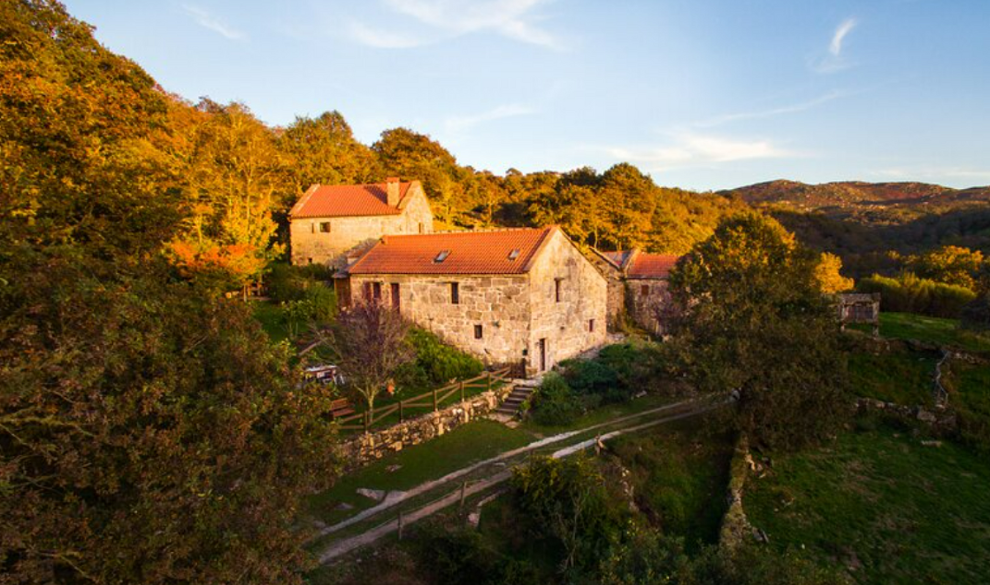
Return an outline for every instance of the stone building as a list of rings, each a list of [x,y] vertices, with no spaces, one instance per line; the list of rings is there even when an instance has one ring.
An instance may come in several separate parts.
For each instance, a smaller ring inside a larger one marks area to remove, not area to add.
[[[879,322],[881,293],[839,293],[836,298],[836,305],[837,315],[843,330],[848,323],[859,323],[872,325],[874,337],[879,335]]]
[[[363,244],[370,244],[384,235],[429,233],[433,232],[433,216],[420,181],[401,182],[396,178],[389,178],[385,183],[377,184],[328,186],[312,185],[289,212],[290,227],[291,257],[293,265],[323,263],[335,268],[342,267],[346,262],[347,252]]]
[[[354,302],[376,301],[395,308],[412,321],[433,332],[449,343],[480,357],[488,364],[517,366],[520,373],[531,375],[547,370],[560,361],[606,342],[606,280],[558,227],[535,229],[514,229],[439,233],[428,235],[386,236],[349,266],[338,273],[335,284],[342,307]]]
[[[614,329],[624,316],[628,316],[638,325],[655,334],[662,333],[661,311],[668,299],[667,288],[667,277],[680,256],[668,254],[650,254],[634,249],[624,251],[606,252],[592,249],[591,260],[608,281],[608,318],[609,326]]]

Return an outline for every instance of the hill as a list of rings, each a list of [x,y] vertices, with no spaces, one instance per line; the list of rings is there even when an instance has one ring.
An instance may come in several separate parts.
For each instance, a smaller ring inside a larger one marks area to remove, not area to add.
[[[748,203],[755,205],[784,204],[804,209],[891,207],[889,206],[954,206],[990,201],[990,187],[973,187],[961,190],[932,184],[913,182],[898,182],[872,183],[856,181],[833,182],[814,185],[786,180],[775,180],[724,191],[724,194],[738,196]]]

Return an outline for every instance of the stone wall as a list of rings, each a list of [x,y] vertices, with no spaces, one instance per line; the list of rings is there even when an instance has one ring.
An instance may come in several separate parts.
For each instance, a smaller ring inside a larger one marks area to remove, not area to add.
[[[363,434],[342,444],[340,450],[345,467],[348,471],[410,446],[416,445],[442,435],[463,424],[494,411],[512,390],[512,384],[505,384],[497,389],[480,394],[447,408],[418,417],[384,429]]]
[[[392,284],[398,284],[400,313],[406,318],[437,335],[445,342],[477,356],[489,366],[519,364],[529,343],[530,319],[529,275],[494,275],[476,276],[454,275],[354,275],[349,278],[353,302],[361,302],[365,296],[365,283],[379,283],[383,303],[393,307]],[[453,305],[451,287],[456,282],[458,286],[459,303]],[[475,326],[481,326],[481,339],[476,338]]]
[[[560,361],[573,357],[587,350],[605,344],[607,336],[607,282],[598,270],[570,241],[562,232],[557,231],[529,271],[532,317],[528,352],[530,374],[540,371],[540,340],[545,339],[547,371]]]
[[[428,233],[433,232],[433,217],[423,190],[418,184],[412,184],[406,196],[409,200],[402,213],[394,215],[319,218],[299,218],[290,220],[290,234],[292,263],[298,265],[313,263],[323,263],[338,268],[344,264],[347,252],[360,244],[376,240],[385,235]],[[320,224],[326,222],[330,223],[330,233],[320,232]]]
[[[631,279],[626,281],[627,293],[626,305],[628,314],[637,324],[652,333],[657,334],[663,333],[659,317],[664,304],[670,300],[667,291],[668,284],[666,279]]]
[[[730,466],[730,473],[727,497],[729,505],[722,522],[719,539],[719,545],[731,551],[740,546],[753,532],[753,528],[750,524],[743,508],[743,499],[746,481],[753,463],[750,453],[747,435],[743,434],[738,438]]]
[[[607,281],[607,291],[606,306],[608,331],[618,331],[621,319],[626,309],[626,286],[621,270],[595,252],[591,250],[587,255],[588,259],[598,270]]]

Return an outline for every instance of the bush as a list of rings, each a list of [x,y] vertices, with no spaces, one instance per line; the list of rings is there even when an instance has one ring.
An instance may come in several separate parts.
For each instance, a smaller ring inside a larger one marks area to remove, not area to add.
[[[894,278],[875,275],[862,279],[857,287],[859,291],[868,293],[881,292],[881,307],[885,311],[914,313],[940,317],[955,318],[960,316],[964,306],[976,299],[976,293],[965,287],[937,282],[919,277],[910,273],[905,273]]]
[[[598,401],[606,404],[626,401],[637,392],[651,388],[662,375],[659,359],[659,352],[655,351],[654,346],[638,346],[631,343],[624,343],[608,346],[602,349],[596,358],[588,360],[570,360],[563,363],[563,377],[574,392],[587,401]]]
[[[539,576],[534,567],[526,562],[507,557],[485,543],[481,535],[475,530],[463,528],[455,530],[449,530],[437,525],[433,525],[425,530],[424,538],[420,540],[426,564],[424,568],[434,576],[439,583],[454,585],[526,585],[539,582]]]
[[[559,426],[570,424],[582,414],[588,401],[584,401],[574,393],[566,381],[558,374],[551,372],[546,375],[532,399],[530,412],[535,422],[542,425]]]
[[[963,328],[975,331],[990,331],[990,292],[972,301],[963,308],[960,315],[961,325]]]
[[[326,283],[332,279],[332,270],[325,266],[317,264],[302,266],[294,266],[283,263],[275,263],[271,267],[266,279],[266,287],[269,297],[274,301],[280,303],[305,300],[307,291],[312,288],[320,288],[333,291]]]
[[[415,361],[401,368],[395,377],[399,387],[426,390],[442,386],[455,379],[460,380],[472,378],[480,374],[484,368],[482,362],[476,358],[451,346],[445,344],[435,335],[423,329],[411,328],[408,339],[416,351],[417,357]]]

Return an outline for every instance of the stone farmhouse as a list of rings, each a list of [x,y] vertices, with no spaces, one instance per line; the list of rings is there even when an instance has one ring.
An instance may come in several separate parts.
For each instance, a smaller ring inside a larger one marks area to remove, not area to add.
[[[324,185],[312,185],[289,212],[290,227],[291,257],[293,265],[323,263],[335,268],[345,266],[347,253],[362,244],[369,244],[384,235],[429,233],[433,232],[433,216],[420,181],[401,182],[396,178],[388,178],[385,183],[377,184],[328,186]]]
[[[340,304],[377,301],[398,310],[402,315],[454,345],[480,357],[488,365],[515,365],[519,374],[533,375],[549,369],[555,364],[606,342],[606,279],[558,227],[535,229],[512,229],[437,233],[426,235],[386,235],[360,257],[337,274],[335,286]]]
[[[637,249],[623,251],[607,252],[591,249],[590,259],[608,281],[608,319],[609,327],[614,329],[624,314],[629,316],[636,324],[655,334],[662,333],[661,311],[668,298],[667,293],[667,277],[680,256],[675,255],[644,253]]]

